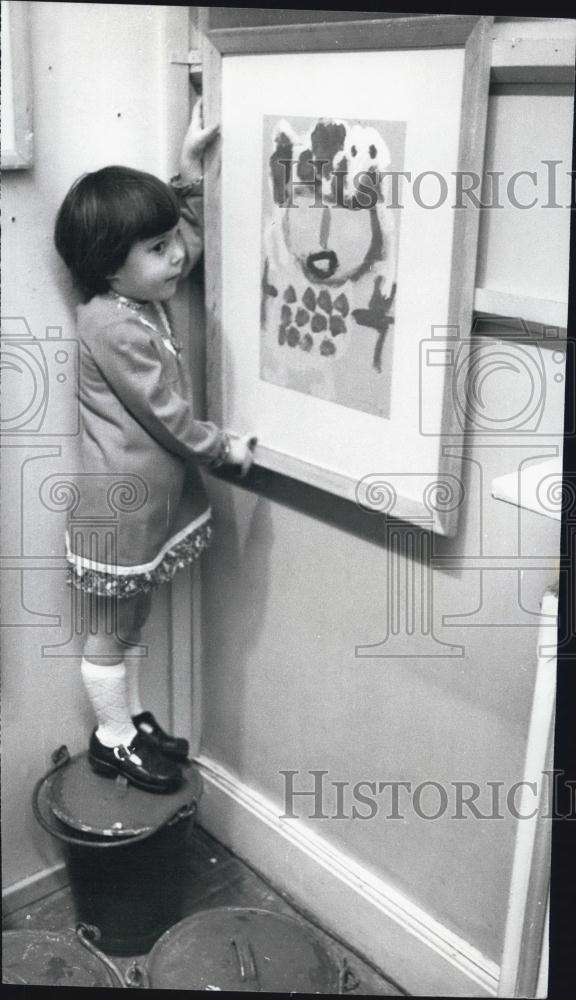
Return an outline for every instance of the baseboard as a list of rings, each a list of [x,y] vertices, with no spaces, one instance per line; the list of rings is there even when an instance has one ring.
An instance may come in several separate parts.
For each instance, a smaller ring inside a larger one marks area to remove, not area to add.
[[[4,918],[18,910],[33,903],[66,885],[68,881],[67,871],[64,862],[60,862],[47,869],[44,869],[9,886],[2,891],[2,906]]]
[[[316,917],[326,929],[343,939],[412,995],[450,997],[477,997],[496,996],[498,991],[499,966],[392,887],[296,819],[281,820],[273,802],[244,784],[234,775],[207,756],[200,756],[198,760],[204,783],[204,792],[199,807],[199,822],[211,833]]]

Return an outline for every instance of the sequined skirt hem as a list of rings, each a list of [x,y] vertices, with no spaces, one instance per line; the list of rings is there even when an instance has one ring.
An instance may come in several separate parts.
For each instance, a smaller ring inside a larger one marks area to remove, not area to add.
[[[79,567],[71,561],[68,572],[67,584],[86,593],[107,597],[128,598],[147,593],[172,580],[177,571],[186,567],[195,561],[210,544],[213,531],[211,521],[207,521],[166,551],[161,561],[152,570],[130,573],[115,573],[112,567],[105,571]]]

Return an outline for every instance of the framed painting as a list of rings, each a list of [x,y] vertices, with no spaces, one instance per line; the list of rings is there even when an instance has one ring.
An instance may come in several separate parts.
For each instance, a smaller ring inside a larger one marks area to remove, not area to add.
[[[421,17],[267,28],[205,28],[202,40],[205,121],[221,123],[221,139],[206,160],[206,282],[209,417],[234,432],[258,435],[255,460],[259,465],[344,497],[369,511],[385,513],[447,535],[454,534],[464,497],[457,443],[463,432],[463,409],[453,393],[466,393],[467,340],[471,328],[479,211],[463,191],[481,177],[490,67],[490,18],[475,16]]]
[[[1,0],[1,38],[2,62],[1,114],[2,126],[1,169],[19,169],[31,167],[33,158],[32,107],[32,96],[28,26],[28,4],[24,2],[12,2]]]

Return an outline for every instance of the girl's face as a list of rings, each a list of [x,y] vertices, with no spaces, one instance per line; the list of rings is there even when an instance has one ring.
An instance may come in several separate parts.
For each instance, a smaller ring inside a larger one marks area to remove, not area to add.
[[[149,239],[136,241],[132,246],[124,263],[109,280],[111,288],[118,294],[144,302],[162,302],[172,297],[176,289],[177,281],[180,275],[185,255],[184,245],[177,226],[163,234]]]

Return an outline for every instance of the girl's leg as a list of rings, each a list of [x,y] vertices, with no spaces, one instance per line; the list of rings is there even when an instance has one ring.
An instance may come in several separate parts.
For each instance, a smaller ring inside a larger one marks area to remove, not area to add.
[[[130,634],[130,642],[136,644],[140,642],[142,629],[149,617],[152,603],[152,593],[144,593],[133,599],[134,603],[134,611]]]
[[[90,595],[87,626],[88,633],[84,648],[84,656],[92,662],[103,666],[122,662],[133,632],[137,611],[136,603],[138,598],[117,599]]]
[[[127,657],[126,666],[128,701],[132,721],[140,732],[145,733],[163,753],[175,760],[184,761],[188,758],[189,744],[187,740],[181,737],[175,737],[165,732],[160,726],[151,712],[144,710],[140,699],[139,680],[140,660],[136,657]],[[135,612],[132,629],[130,636],[130,641],[135,644],[139,643],[141,638],[141,630],[149,616],[152,601],[151,594],[145,594],[135,600]]]
[[[98,720],[96,734],[99,741],[105,746],[129,745],[137,734],[129,709],[124,654],[133,629],[136,612],[134,600],[98,597],[94,595],[89,599],[88,631],[81,668],[84,684]]]
[[[125,650],[138,630],[145,606],[138,607],[134,599],[112,599],[95,597],[90,602],[88,633],[82,664],[82,677],[98,720],[98,725],[90,740],[88,757],[93,770],[109,776],[120,774],[137,786],[151,792],[171,792],[181,784],[182,776],[178,767],[161,753],[159,747],[143,737],[131,718],[127,684],[127,672],[123,657]]]
[[[140,695],[139,675],[140,671],[140,659],[135,656],[128,656],[126,660],[126,671],[128,703],[131,717],[140,715],[143,711]],[[151,610],[152,598],[151,594],[147,593],[134,598],[134,614],[129,637],[130,643],[136,645],[140,643],[142,629],[148,618]]]

